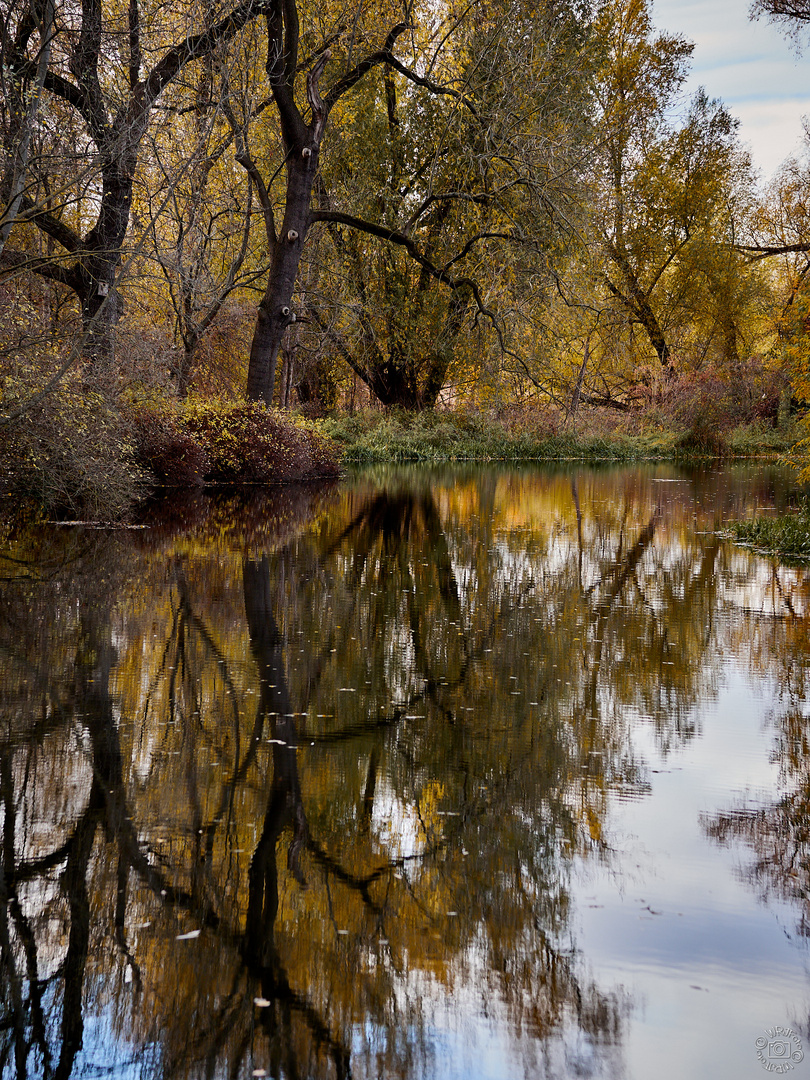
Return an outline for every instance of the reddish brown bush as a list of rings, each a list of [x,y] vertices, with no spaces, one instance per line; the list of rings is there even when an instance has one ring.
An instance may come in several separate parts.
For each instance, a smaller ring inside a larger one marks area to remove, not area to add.
[[[142,406],[135,415],[140,460],[165,484],[186,485],[203,482],[226,483],[284,483],[320,476],[336,476],[339,470],[335,450],[329,442],[314,433],[295,426],[262,404],[246,402],[194,401],[175,408],[164,405]]]
[[[730,429],[740,424],[761,420],[777,422],[780,396],[786,384],[785,374],[766,366],[760,357],[736,363],[728,373],[711,367],[680,376],[667,385],[664,394],[663,406],[676,421],[688,429],[701,428]]]
[[[210,467],[209,458],[203,446],[183,426],[178,416],[172,412],[159,412],[153,407],[144,407],[135,411],[132,418],[139,462],[151,471],[161,484],[184,487],[202,483]]]

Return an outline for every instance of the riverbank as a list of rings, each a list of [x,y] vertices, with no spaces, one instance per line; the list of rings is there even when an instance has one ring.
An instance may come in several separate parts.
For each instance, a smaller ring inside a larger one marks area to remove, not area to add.
[[[600,409],[582,410],[573,418],[561,411],[523,406],[494,410],[429,410],[419,413],[373,410],[313,419],[251,403],[221,400],[143,401],[114,406],[69,384],[27,414],[10,431],[0,447],[0,494],[30,503],[48,516],[112,521],[127,518],[130,508],[155,488],[192,489],[214,484],[279,484],[338,476],[342,467],[408,462],[500,461],[513,462],[566,460],[619,462],[740,458],[776,458],[787,453],[800,436],[795,425],[772,426],[762,420],[729,428],[675,425],[652,409],[620,413]]]
[[[30,514],[107,521],[125,520],[132,508],[157,488],[185,490],[213,485],[254,485],[285,484],[339,476],[341,451],[311,424],[258,403],[219,400],[111,402],[102,394],[88,394],[81,385],[68,383],[8,424],[0,443],[0,500]]]
[[[561,411],[514,408],[500,412],[431,410],[420,413],[367,411],[333,416],[317,422],[317,430],[338,446],[344,464],[363,465],[389,462],[500,461],[515,462],[537,460],[631,461],[742,457],[777,457],[788,452],[800,435],[791,424],[778,429],[758,421],[725,430],[663,425],[657,416],[641,413],[614,415],[595,409],[570,419]]]
[[[775,459],[786,457],[803,434],[795,423],[779,427],[757,422],[722,428],[664,426],[648,414],[640,413],[617,417],[594,411],[582,415],[572,422],[561,414],[515,410],[499,416],[477,412],[364,412],[353,415],[336,415],[318,423],[318,429],[339,447],[344,465],[363,465],[413,462],[496,461],[511,462],[569,460],[588,462],[694,461],[698,460]],[[810,560],[810,503],[805,503],[792,514],[733,523],[727,530],[730,537],[784,561]]]

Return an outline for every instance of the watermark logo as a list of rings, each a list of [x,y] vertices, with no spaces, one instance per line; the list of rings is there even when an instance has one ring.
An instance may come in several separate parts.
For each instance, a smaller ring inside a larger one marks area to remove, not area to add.
[[[755,1042],[757,1057],[764,1069],[768,1072],[780,1074],[793,1070],[803,1059],[804,1055],[801,1041],[797,1033],[791,1028],[778,1026],[764,1030],[764,1034],[758,1037]]]

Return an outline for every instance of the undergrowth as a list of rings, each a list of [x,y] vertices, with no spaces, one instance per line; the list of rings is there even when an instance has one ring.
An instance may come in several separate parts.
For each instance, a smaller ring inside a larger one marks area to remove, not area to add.
[[[277,411],[255,402],[234,402],[214,399],[177,403],[143,404],[132,408],[131,415],[135,432],[139,460],[163,485],[184,487],[201,483],[282,483],[322,476],[336,476],[339,470],[336,454],[328,439],[307,427],[293,423]]]
[[[136,498],[144,492],[148,477],[138,461],[132,429],[103,393],[90,389],[76,376],[65,378],[57,389],[37,399],[29,383],[19,387],[12,378],[3,379],[0,387],[1,411],[9,417],[0,433],[0,492],[39,507],[42,512],[56,515],[111,520],[121,517]],[[15,410],[30,398],[34,403],[15,414]]]
[[[351,416],[334,416],[319,422],[319,429],[341,447],[345,463],[475,461],[590,460],[628,461],[671,457],[675,449],[676,436],[659,430],[632,433],[617,426],[611,428],[591,422],[574,425],[553,414],[512,411],[503,417],[472,412],[427,411],[417,414],[394,411],[383,413],[369,411]]]
[[[427,410],[420,413],[368,410],[349,415],[336,414],[314,423],[342,449],[343,459],[348,465],[392,462],[495,461],[561,460],[622,461],[770,456],[786,453],[798,436],[795,428],[777,428],[762,419],[720,425],[713,416],[697,411],[686,416],[683,423],[668,422],[660,408],[630,410],[621,413],[604,410],[582,410],[573,420],[560,410],[517,405],[490,412],[457,410]]]
[[[177,401],[161,395],[120,402],[92,390],[78,375],[67,377],[59,387],[5,426],[0,443],[0,494],[26,494],[51,514],[111,520],[122,515],[153,483],[171,487],[196,487],[211,483],[280,483],[339,475],[339,461],[350,464],[565,460],[625,462],[682,458],[786,454],[795,438],[795,431],[776,427],[760,418],[728,428],[718,427],[705,409],[684,409],[685,427],[668,426],[660,409],[613,411],[583,409],[572,419],[561,410],[522,404],[490,410],[369,411],[312,421],[252,403],[216,399]],[[10,375],[0,381],[1,413],[10,416],[32,393],[31,379],[21,389]]]
[[[69,377],[39,400],[31,392],[30,379],[18,394],[13,379],[0,380],[0,413],[9,417],[0,433],[0,495],[26,501],[44,515],[104,521],[118,520],[156,484],[172,487],[194,487],[209,483],[280,483],[339,475],[338,454],[327,438],[302,424],[297,424],[261,404],[215,400],[180,403],[166,398],[123,404],[88,386],[79,376]]]

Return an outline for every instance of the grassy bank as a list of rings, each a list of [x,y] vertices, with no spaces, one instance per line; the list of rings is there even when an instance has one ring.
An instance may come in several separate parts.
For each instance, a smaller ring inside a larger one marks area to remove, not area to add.
[[[762,424],[741,425],[726,432],[667,428],[654,417],[587,414],[570,423],[560,413],[511,409],[501,413],[430,411],[419,413],[369,411],[350,415],[337,415],[318,422],[318,429],[340,447],[344,464],[406,462],[571,460],[594,461],[628,461],[702,458],[776,456],[787,451],[797,436],[792,431],[778,431]]]
[[[90,393],[78,378],[66,381],[5,429],[0,444],[0,494],[29,499],[48,515],[113,521],[127,514],[129,507],[153,487],[192,488],[213,484],[274,484],[336,476],[341,466],[410,462],[518,462],[560,460],[631,462],[635,461],[777,456],[795,443],[798,433],[758,422],[724,430],[715,424],[676,425],[654,410],[619,413],[606,410],[582,410],[573,420],[560,411],[518,405],[497,410],[368,411],[311,421],[255,403],[195,399],[183,402],[161,396],[151,400],[111,401],[100,393]]]
[[[576,424],[566,423],[560,415],[513,410],[501,416],[464,412],[364,412],[353,415],[338,415],[318,422],[318,428],[341,449],[343,464],[365,466],[385,463],[487,461],[516,462],[565,460],[589,462],[692,461],[750,459],[777,459],[788,454],[801,435],[797,425],[778,428],[758,421],[724,429],[699,424],[686,427],[662,427],[655,414],[618,417],[597,414],[583,415]],[[810,559],[810,500],[794,513],[776,518],[770,517],[732,524],[728,531],[735,539],[788,561]]]

